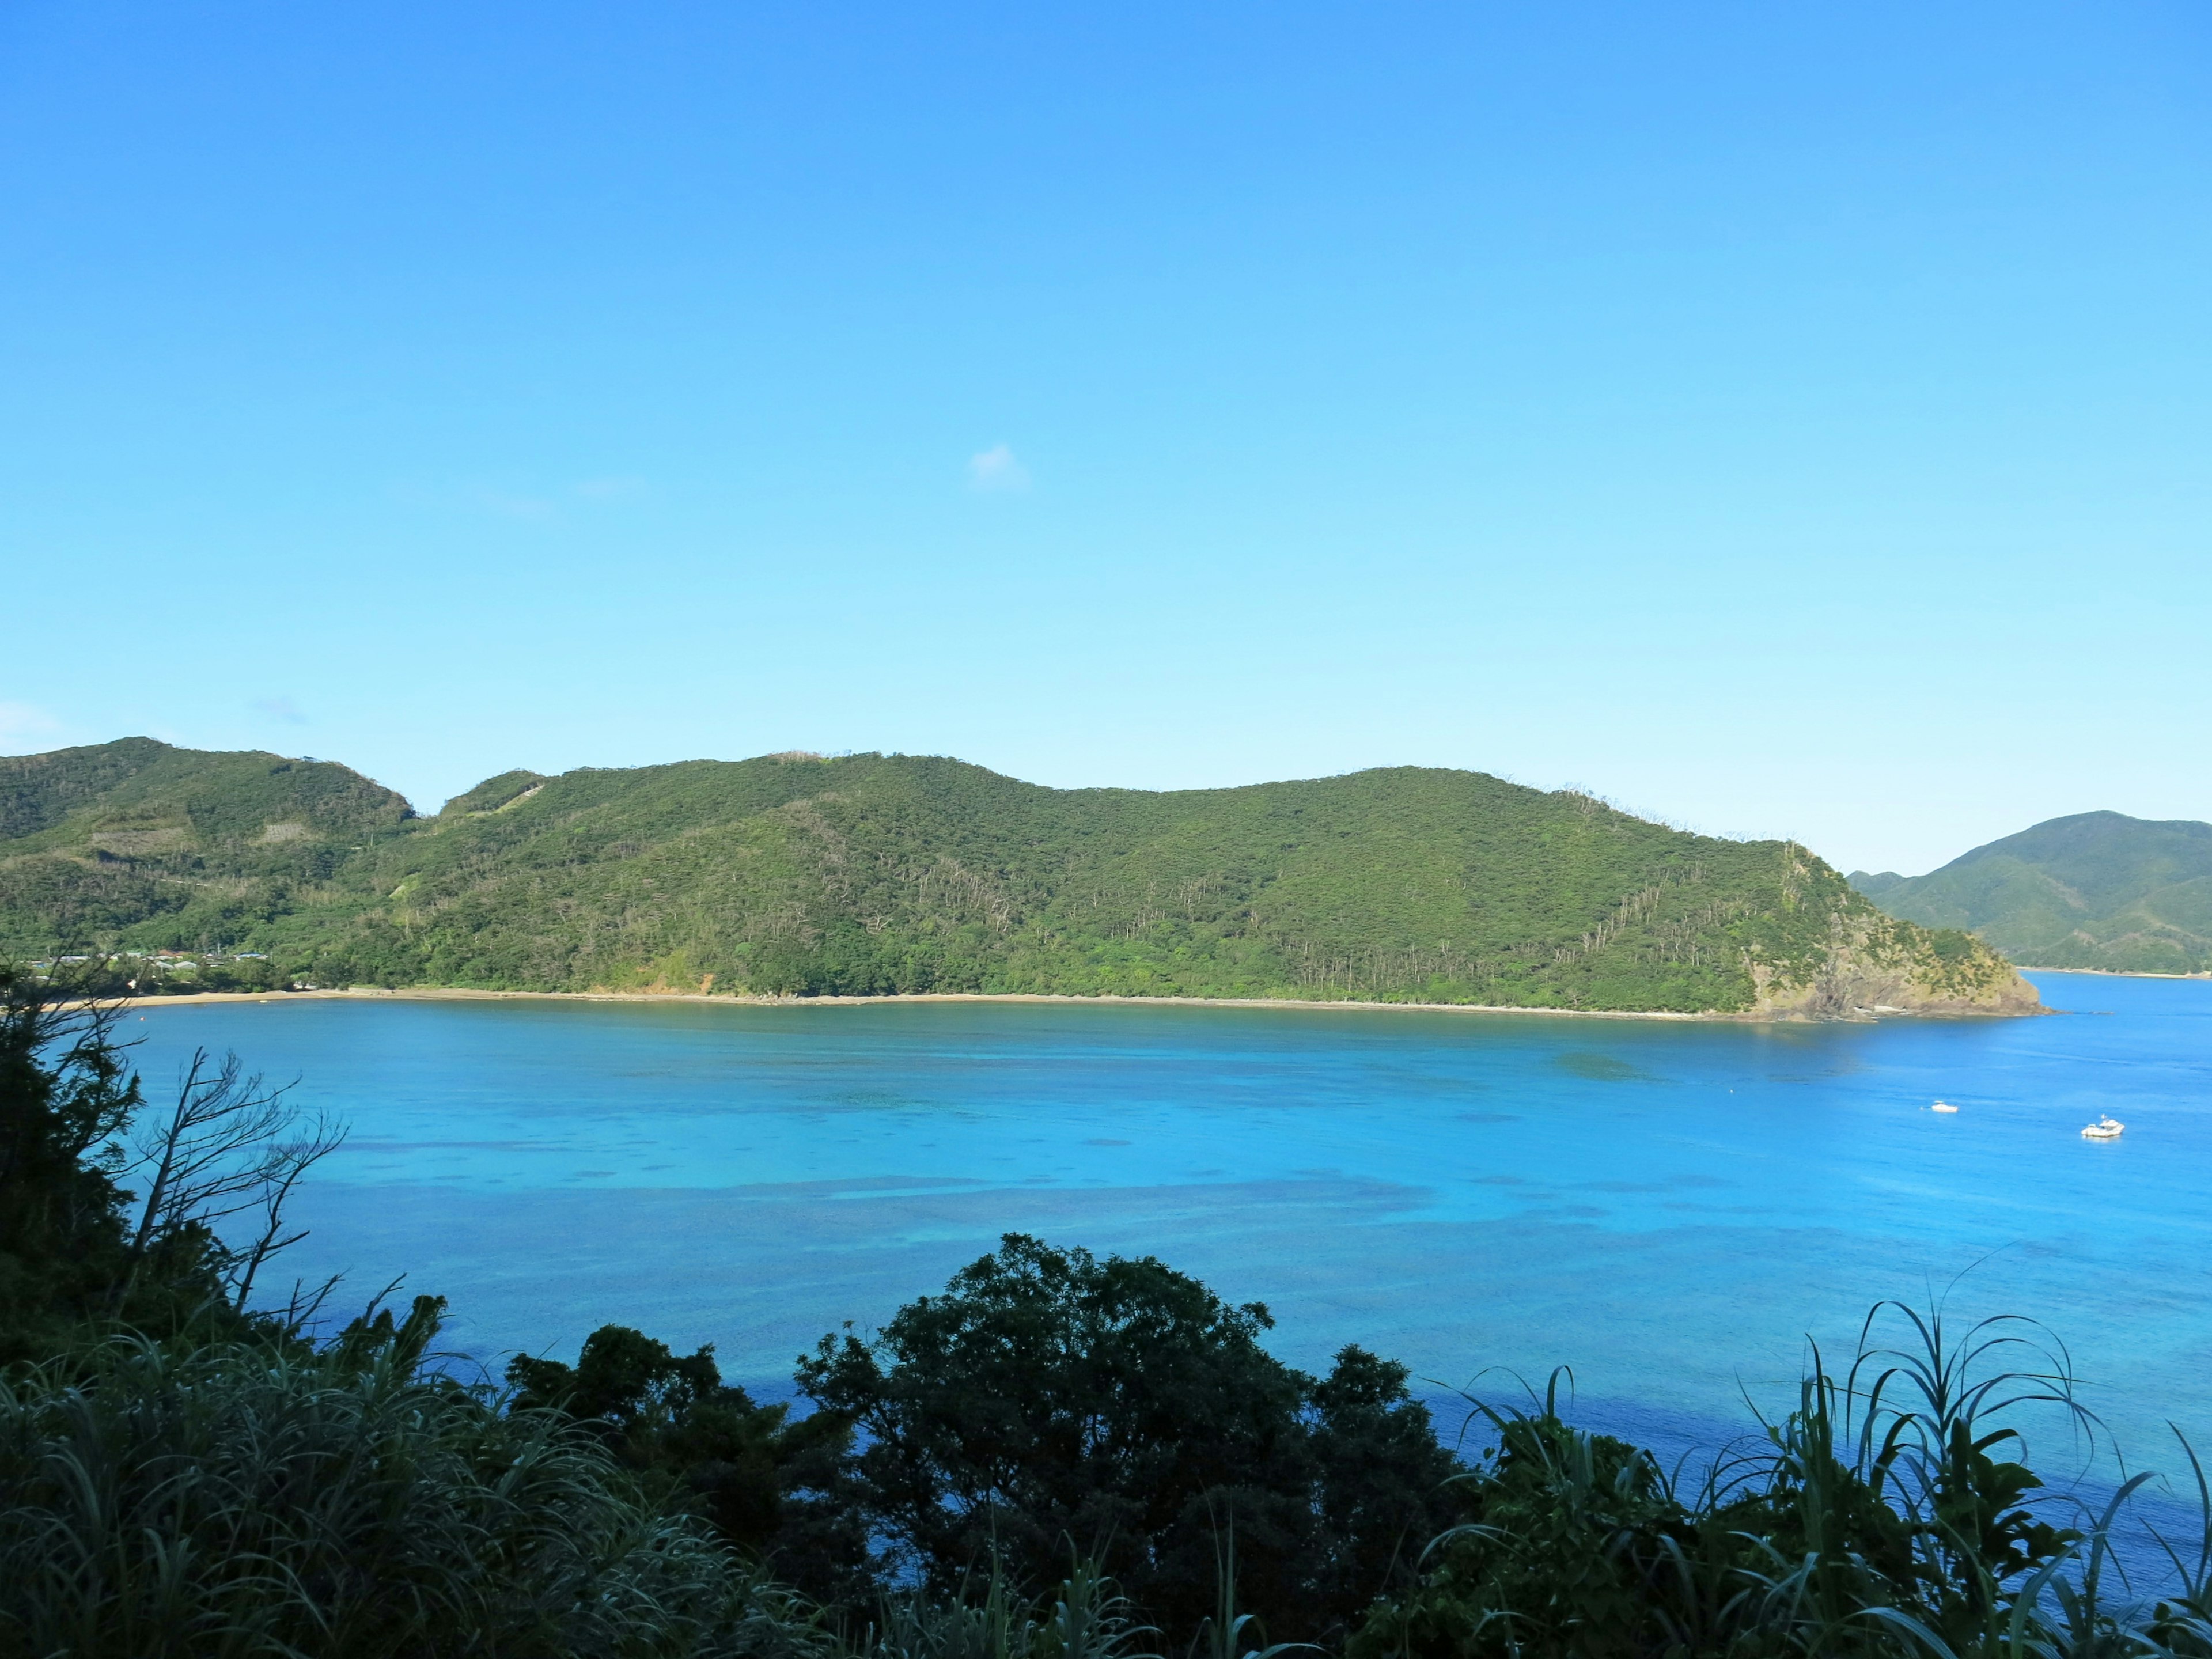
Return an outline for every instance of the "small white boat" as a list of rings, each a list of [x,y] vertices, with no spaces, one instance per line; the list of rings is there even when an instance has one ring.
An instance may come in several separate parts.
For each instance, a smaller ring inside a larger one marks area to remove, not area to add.
[[[2103,1140],[2118,1139],[2125,1128],[2124,1124],[2106,1114],[2098,1122],[2085,1127],[2080,1133],[2085,1138]]]
[[[1930,1109],[1936,1113],[1955,1114],[1960,1109],[1955,1105],[1938,1100],[1933,1103]]]

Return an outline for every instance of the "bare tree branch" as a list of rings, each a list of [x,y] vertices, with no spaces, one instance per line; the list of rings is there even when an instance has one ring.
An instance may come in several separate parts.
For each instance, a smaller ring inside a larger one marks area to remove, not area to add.
[[[319,1113],[298,1137],[274,1149],[261,1192],[262,1226],[253,1242],[239,1252],[230,1277],[234,1303],[242,1309],[248,1301],[258,1270],[270,1256],[307,1237],[307,1229],[285,1233],[284,1209],[296,1185],[313,1166],[343,1146],[349,1127],[326,1113]]]
[[[271,1255],[306,1236],[304,1231],[285,1232],[284,1206],[307,1171],[344,1143],[346,1129],[325,1113],[307,1122],[287,1097],[291,1085],[270,1087],[259,1073],[246,1073],[234,1053],[217,1061],[197,1049],[181,1076],[173,1106],[156,1120],[142,1123],[133,1140],[137,1158],[127,1170],[146,1178],[144,1195],[128,1247],[131,1267],[122,1291],[127,1296],[149,1259],[164,1245],[195,1236],[214,1253],[234,1301],[242,1308],[259,1271]],[[218,1224],[258,1208],[261,1224],[251,1243],[235,1248],[221,1240]]]

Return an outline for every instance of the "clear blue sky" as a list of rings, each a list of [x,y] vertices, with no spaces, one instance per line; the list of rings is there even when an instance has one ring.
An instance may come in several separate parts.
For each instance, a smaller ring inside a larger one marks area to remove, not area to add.
[[[2212,817],[2212,14],[2201,4],[1517,5],[156,5],[21,0],[0,15],[0,745],[20,752],[132,734],[344,759],[430,808],[486,774],[804,749],[952,753],[1040,782],[1182,787],[1421,762],[1588,787],[1712,831],[1797,835],[1840,864],[1917,871],[2044,817],[2086,809]]]

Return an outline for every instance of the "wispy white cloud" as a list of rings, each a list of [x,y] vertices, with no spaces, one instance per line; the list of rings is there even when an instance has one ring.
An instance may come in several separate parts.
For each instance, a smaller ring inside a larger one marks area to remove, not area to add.
[[[972,456],[968,464],[970,488],[981,492],[997,493],[1020,491],[1030,487],[1030,474],[1015,457],[1009,445],[1002,442]]]
[[[274,696],[254,699],[250,706],[256,711],[266,716],[288,724],[301,725],[308,723],[308,718],[300,708],[295,699],[288,696]]]

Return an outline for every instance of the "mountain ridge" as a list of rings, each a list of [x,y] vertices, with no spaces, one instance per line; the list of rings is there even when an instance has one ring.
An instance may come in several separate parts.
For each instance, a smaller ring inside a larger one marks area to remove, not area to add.
[[[1723,842],[1644,822],[1578,792],[1540,792],[1479,773],[1407,767],[1206,791],[1052,790],[942,757],[794,755],[493,777],[423,818],[396,794],[331,763],[182,750],[133,740],[0,763],[0,805],[31,832],[0,840],[0,940],[15,951],[254,946],[289,974],[319,983],[548,990],[662,988],[798,995],[934,991],[1386,1001],[1826,1018],[1882,1008],[1939,1012],[2033,1012],[2035,993],[1982,944],[1890,918],[1795,843]]]
[[[1850,883],[1890,915],[1928,927],[1965,929],[2029,966],[2059,969],[2185,974],[2212,972],[2212,824],[2193,820],[2144,820],[2111,811],[2091,811],[2051,819],[1972,849],[1923,877],[1853,872]]]

